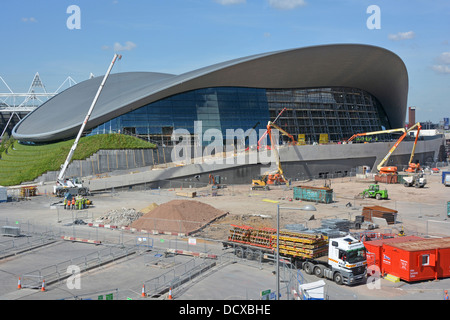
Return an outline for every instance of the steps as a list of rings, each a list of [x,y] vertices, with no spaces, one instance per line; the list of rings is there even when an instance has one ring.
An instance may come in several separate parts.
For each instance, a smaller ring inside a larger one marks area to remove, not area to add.
[[[384,276],[384,280],[385,279],[394,283],[396,283],[400,282],[400,278],[390,274],[388,274]]]

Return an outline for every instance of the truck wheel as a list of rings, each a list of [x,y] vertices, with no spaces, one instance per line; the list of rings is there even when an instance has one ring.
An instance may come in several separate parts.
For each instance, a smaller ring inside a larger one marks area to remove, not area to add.
[[[243,255],[243,250],[242,248],[238,248],[235,250],[235,254],[238,258],[242,258],[244,254]]]
[[[321,265],[314,267],[314,275],[317,277],[321,278],[325,275],[324,274],[323,266],[319,266]]]
[[[303,264],[303,268],[306,274],[311,275],[313,272],[313,266],[310,262],[306,262]]]
[[[334,279],[333,279],[336,284],[341,285],[343,284],[343,279],[342,275],[338,272],[336,272],[334,276]]]
[[[381,199],[381,195],[380,194],[376,194],[376,199],[379,200]]]
[[[254,258],[254,252],[252,250],[248,249],[245,252],[245,258],[248,260],[253,260]]]
[[[404,186],[407,187],[409,187],[410,186],[408,182],[404,182]]]

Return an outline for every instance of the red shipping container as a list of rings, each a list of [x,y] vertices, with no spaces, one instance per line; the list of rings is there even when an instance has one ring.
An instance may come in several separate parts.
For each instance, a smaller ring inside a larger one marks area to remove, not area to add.
[[[383,244],[382,255],[382,266],[381,270],[382,274],[390,274],[408,282],[445,278],[450,276],[450,238],[440,238],[438,239],[424,239],[399,243]]]
[[[381,239],[370,241],[364,241],[364,245],[366,249],[367,260],[368,266],[374,265],[378,267],[381,272],[382,268],[381,260],[382,254],[383,244],[396,243],[411,241],[419,240],[424,238],[414,236],[404,236],[400,237],[390,238],[385,239]]]

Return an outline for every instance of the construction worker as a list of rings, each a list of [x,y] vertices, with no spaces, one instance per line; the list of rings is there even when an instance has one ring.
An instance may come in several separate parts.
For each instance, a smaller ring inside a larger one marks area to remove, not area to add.
[[[73,210],[75,206],[75,201],[76,203],[74,196],[72,199],[71,205],[72,204],[71,210],[72,209]]]
[[[64,201],[64,209],[66,209],[67,203],[67,198],[65,198]]]
[[[448,292],[446,289],[444,292],[444,300],[450,300],[449,297]]]

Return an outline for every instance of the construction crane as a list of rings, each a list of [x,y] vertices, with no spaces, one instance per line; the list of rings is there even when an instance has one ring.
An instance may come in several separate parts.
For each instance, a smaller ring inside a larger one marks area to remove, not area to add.
[[[391,155],[396,149],[401,142],[402,142],[409,132],[416,128],[419,128],[418,132],[419,131],[421,127],[420,123],[416,123],[405,131],[402,135],[396,142],[379,164],[377,165],[377,169],[381,174],[396,173],[398,168],[394,166],[390,167],[384,167],[384,165],[388,160]],[[417,141],[418,135],[416,135],[415,143],[414,144],[412,154],[410,161],[411,162],[414,155],[414,153]]]
[[[277,168],[276,171],[270,171],[261,176],[257,179],[252,179],[252,189],[264,188],[264,189],[268,190],[270,185],[275,185],[286,184],[287,180],[284,176],[284,173],[281,166],[280,157],[272,133],[272,127],[273,127],[281,131],[282,129],[277,126],[273,122],[269,121],[267,127],[267,131],[269,138],[271,142],[271,149],[273,153],[274,151],[274,156],[276,163]],[[293,137],[283,130],[287,135],[291,137],[291,139],[295,144],[295,141]]]
[[[85,118],[81,126],[77,136],[73,144],[57,178],[56,186],[54,186],[54,193],[59,196],[61,196],[68,191],[73,192],[79,194],[79,190],[86,194],[87,188],[83,187],[82,182],[77,178],[70,180],[65,178],[67,168],[71,161],[77,147],[80,139],[84,131],[86,125],[90,117],[97,102],[109,75],[116,61],[121,59],[123,57],[121,55],[115,54],[111,63],[104,77]]]

